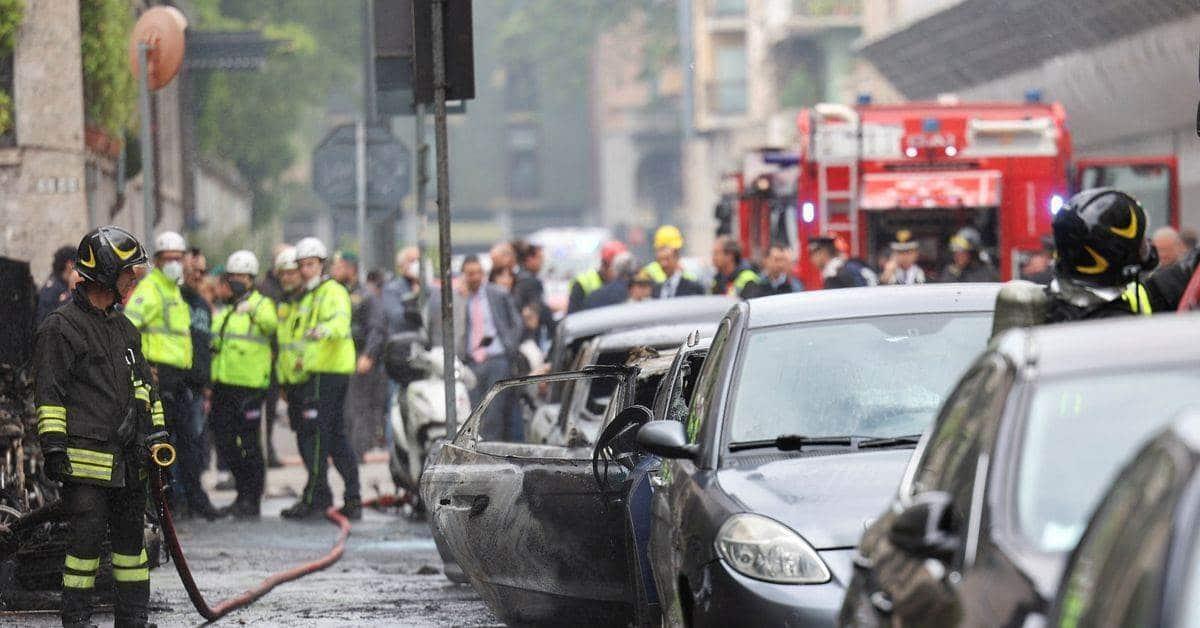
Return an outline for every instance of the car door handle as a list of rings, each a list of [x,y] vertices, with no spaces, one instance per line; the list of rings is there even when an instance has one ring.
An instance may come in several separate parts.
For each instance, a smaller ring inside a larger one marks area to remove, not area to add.
[[[482,513],[490,504],[490,498],[486,495],[450,495],[452,496],[442,498],[439,502],[440,505],[454,510],[463,511],[467,511],[468,517],[473,517]]]

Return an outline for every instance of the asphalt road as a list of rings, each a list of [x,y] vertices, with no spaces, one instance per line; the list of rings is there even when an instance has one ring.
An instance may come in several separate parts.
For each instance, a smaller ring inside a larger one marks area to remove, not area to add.
[[[442,576],[442,566],[427,525],[393,513],[367,511],[362,521],[354,524],[343,559],[326,570],[280,586],[248,608],[236,611],[216,623],[221,625],[338,626],[387,625],[469,626],[500,625],[468,585],[455,585]],[[254,587],[268,575],[316,559],[328,552],[337,535],[337,527],[323,519],[299,522],[280,519],[278,512],[292,503],[304,482],[304,470],[299,465],[291,432],[278,428],[274,438],[285,461],[294,463],[268,472],[268,495],[260,522],[190,520],[179,524],[181,542],[196,580],[210,605]],[[151,571],[151,619],[161,626],[201,625],[204,621],[194,610],[171,563]],[[376,454],[373,462],[362,465],[364,494],[367,499],[392,488],[385,464]],[[0,615],[0,625],[60,626],[56,614]],[[212,491],[213,501],[219,505],[231,502],[234,493]],[[98,612],[94,618],[100,625],[112,625],[112,612]],[[335,470],[329,470],[335,496],[341,497],[341,486]],[[211,486],[216,480],[215,474],[209,472],[205,483]]]

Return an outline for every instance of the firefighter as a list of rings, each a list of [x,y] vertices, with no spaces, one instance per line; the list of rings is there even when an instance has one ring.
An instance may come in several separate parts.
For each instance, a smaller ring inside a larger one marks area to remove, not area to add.
[[[1152,274],[1143,282],[1140,277],[1157,266],[1157,255],[1145,235],[1146,217],[1144,210],[1132,196],[1111,188],[1096,188],[1077,193],[1054,217],[1052,225],[1056,250],[1055,279],[1046,287],[1023,281],[1008,282],[997,296],[994,334],[1012,327],[1134,315],[1150,315],[1157,309],[1174,310],[1182,293],[1182,278],[1195,271],[1196,255]]]
[[[993,267],[981,258],[981,239],[978,231],[970,227],[963,227],[951,238],[948,244],[954,260],[944,269],[940,278],[941,282],[999,282],[999,275]]]
[[[178,233],[166,231],[159,234],[155,240],[154,269],[140,281],[125,309],[125,314],[142,335],[142,350],[154,373],[165,410],[165,416],[178,452],[178,462],[172,470],[183,499],[171,505],[179,510],[179,517],[198,516],[211,520],[219,516],[201,485],[202,451],[198,433],[189,426],[189,411],[192,392],[188,385],[188,372],[194,362],[190,331],[190,308],[182,296],[179,284],[183,276],[182,260],[187,249],[185,239]]]
[[[254,288],[259,269],[257,257],[247,249],[231,253],[226,262],[222,279],[231,296],[229,303],[216,314],[212,322],[212,344],[214,355],[212,367],[213,393],[210,420],[217,449],[230,466],[237,490],[237,500],[224,511],[238,518],[258,519],[265,471],[260,438],[260,426],[265,395],[270,384],[272,364],[271,340],[277,329],[277,313],[274,303]]]
[[[860,260],[848,257],[844,251],[847,247],[839,246],[839,238],[828,236],[819,236],[808,239],[809,262],[821,273],[824,289],[877,286],[879,277]]]
[[[93,592],[103,540],[110,541],[115,591],[115,626],[148,627],[149,574],[143,536],[146,501],[146,447],[167,441],[162,406],[152,385],[152,374],[142,352],[142,340],[137,329],[120,312],[120,303],[132,292],[135,281],[135,267],[146,264],[146,254],[137,239],[122,229],[110,226],[93,230],[78,245],[77,271],[82,279],[67,303],[48,315],[37,331],[34,370],[39,437],[48,477],[63,483],[61,496],[70,523],[63,581],[61,617],[64,626],[90,626]]]
[[[719,236],[714,243],[711,260],[716,272],[710,292],[715,295],[740,296],[746,286],[759,281],[759,276],[742,257],[742,252],[740,244],[730,236]]]
[[[351,299],[343,285],[324,274],[324,265],[328,255],[325,245],[318,239],[310,237],[298,241],[295,253],[306,292],[295,313],[294,328],[303,343],[298,367],[307,379],[302,397],[298,399],[289,398],[289,404],[299,402],[303,406],[298,435],[302,449],[307,449],[309,477],[303,494],[297,503],[283,512],[284,517],[299,519],[321,514],[332,502],[327,476],[327,460],[331,457],[345,484],[344,506],[339,511],[349,519],[361,519],[361,492],[357,462],[346,436],[343,411],[349,378],[355,369],[355,350],[351,334]]]
[[[585,308],[585,300],[591,294],[613,279],[612,263],[618,255],[627,251],[626,246],[620,241],[613,240],[605,243],[600,249],[601,264],[598,269],[592,269],[579,274],[571,280],[569,290],[568,314],[581,310]]]

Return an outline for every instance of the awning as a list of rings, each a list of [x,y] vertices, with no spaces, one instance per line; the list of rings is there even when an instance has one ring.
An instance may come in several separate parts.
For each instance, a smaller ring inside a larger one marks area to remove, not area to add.
[[[1000,185],[1001,173],[996,170],[971,170],[952,172],[924,172],[878,173],[864,175],[859,207],[863,209],[872,210],[958,207],[995,207],[1000,205]]]

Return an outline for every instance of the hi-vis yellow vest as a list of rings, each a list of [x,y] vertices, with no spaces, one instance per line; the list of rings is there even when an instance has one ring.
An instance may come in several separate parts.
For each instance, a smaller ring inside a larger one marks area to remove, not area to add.
[[[179,287],[159,269],[153,269],[137,286],[124,310],[125,314],[141,333],[143,355],[148,362],[166,365],[186,370],[192,367],[193,351],[189,327],[191,320],[189,305],[183,300]]]
[[[257,291],[253,291],[237,304],[224,306],[214,317],[211,325],[213,354],[212,371],[212,382],[233,386],[260,389],[269,387],[272,364],[271,341],[276,331],[278,322],[274,302]]]
[[[276,380],[284,387],[304,383],[307,379],[307,374],[296,365],[302,356],[304,345],[302,323],[307,309],[300,309],[306,298],[308,307],[311,307],[311,293],[298,296],[295,300],[281,301],[277,304],[277,314],[278,326],[276,332],[277,355],[275,361]]]
[[[326,279],[304,298],[311,298],[311,306],[307,312],[301,336],[304,342],[302,363],[304,372],[309,373],[350,374],[354,372],[356,355],[351,332],[351,318],[352,308],[349,293],[343,285],[333,279]]]

